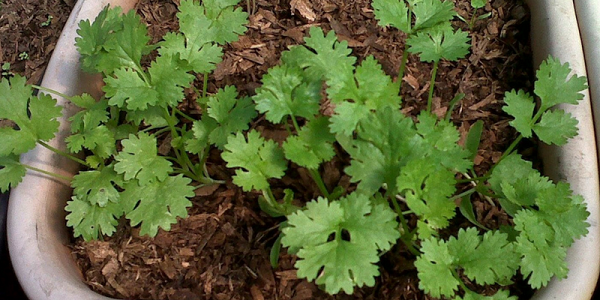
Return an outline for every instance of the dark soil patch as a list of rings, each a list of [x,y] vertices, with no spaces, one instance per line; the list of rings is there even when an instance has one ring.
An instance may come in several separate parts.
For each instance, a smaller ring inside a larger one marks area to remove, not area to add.
[[[109,296],[133,299],[431,299],[419,290],[412,258],[399,246],[381,259],[381,275],[373,288],[357,289],[353,295],[328,296],[311,283],[297,279],[293,266],[295,257],[282,253],[279,269],[272,270],[269,263],[270,248],[278,234],[277,224],[282,219],[274,219],[261,212],[256,201],[257,194],[245,194],[230,182],[231,171],[226,169],[215,152],[209,168],[214,178],[229,181],[226,185],[198,190],[189,218],[182,220],[168,232],[160,231],[156,238],[140,237],[137,230],[124,224],[113,237],[91,243],[75,240],[73,252],[84,274],[85,281],[95,290]],[[485,172],[513,139],[514,133],[501,109],[503,94],[510,89],[531,89],[533,74],[528,40],[529,14],[522,1],[492,0],[483,11],[492,13],[492,17],[478,22],[471,34],[472,42],[471,55],[458,62],[441,62],[437,79],[433,110],[440,115],[445,114],[448,102],[459,92],[467,95],[453,112],[453,120],[464,135],[477,119],[485,121],[483,140],[478,153],[476,169],[479,173]],[[252,95],[263,74],[278,62],[280,53],[290,45],[299,44],[312,26],[321,26],[327,31],[333,29],[341,39],[346,40],[359,60],[374,54],[389,75],[396,77],[402,53],[404,36],[396,30],[379,28],[374,19],[369,0],[294,0],[290,1],[256,0],[247,34],[225,49],[224,60],[210,79],[209,92],[230,84],[236,85],[243,94]],[[61,0],[4,0],[0,17],[0,62],[10,62],[12,72],[27,75],[31,84],[39,81],[73,1]],[[423,108],[426,102],[431,66],[411,57],[403,80],[403,111],[414,115]],[[177,0],[142,0],[137,9],[147,23],[154,42],[159,41],[163,34],[176,28]],[[275,191],[281,193],[283,186],[292,186],[301,202],[312,199],[319,192],[303,169],[294,169],[281,182],[274,182]],[[510,221],[505,213],[486,202],[474,200],[478,220],[493,229]],[[322,171],[328,186],[348,185],[348,178],[343,173],[343,162],[339,161],[325,166]],[[285,132],[260,121],[257,125],[273,139],[285,138]],[[470,16],[472,12],[467,0],[455,0],[460,15]],[[190,98],[181,108],[193,114],[194,104]],[[516,287],[511,293],[527,298],[528,291]],[[467,225],[466,221],[458,219],[454,224],[455,228]],[[54,17],[49,26],[42,26],[49,14]],[[456,21],[455,26],[468,30],[464,23]],[[18,58],[22,52],[28,53],[29,59]],[[534,153],[525,146],[521,152]]]
[[[0,64],[10,63],[10,72],[28,77],[28,83],[39,83],[41,79],[59,36],[76,0],[3,0],[0,6]]]

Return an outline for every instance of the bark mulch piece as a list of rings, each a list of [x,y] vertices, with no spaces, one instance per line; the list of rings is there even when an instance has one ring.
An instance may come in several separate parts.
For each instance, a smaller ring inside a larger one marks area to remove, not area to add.
[[[216,153],[209,169],[216,178],[227,180],[227,185],[199,188],[188,219],[181,220],[168,232],[160,231],[155,238],[141,237],[125,223],[114,237],[90,243],[76,240],[73,250],[87,283],[95,290],[106,295],[131,299],[253,299],[431,299],[419,290],[413,260],[400,245],[384,256],[380,265],[381,274],[374,288],[357,289],[353,295],[328,296],[313,284],[297,278],[294,268],[295,257],[282,253],[279,267],[273,270],[269,263],[269,251],[278,233],[277,225],[282,219],[274,219],[261,212],[256,202],[257,194],[245,194],[230,182],[231,170],[226,170]],[[434,113],[444,115],[450,100],[458,93],[465,93],[465,97],[452,113],[453,119],[464,136],[476,120],[481,119],[486,122],[475,170],[483,174],[516,136],[501,108],[504,93],[511,89],[531,90],[533,74],[529,44],[529,12],[521,1],[494,0],[478,13],[493,13],[489,19],[477,22],[471,34],[473,48],[468,57],[458,62],[441,62],[436,84]],[[223,61],[210,77],[208,91],[213,92],[227,85],[235,85],[242,94],[252,95],[266,71],[277,64],[281,53],[292,45],[301,44],[312,26],[321,26],[326,31],[335,30],[341,40],[346,40],[360,61],[371,54],[378,59],[386,72],[397,80],[404,36],[396,30],[380,28],[373,15],[369,0],[295,0],[289,1],[255,0],[247,31],[236,43],[226,46]],[[425,107],[431,67],[411,55],[403,81],[403,110],[411,116]],[[177,29],[176,17],[178,0],[146,0],[136,7],[146,23],[155,43],[166,32]],[[311,200],[318,193],[304,170],[297,168],[290,171],[282,181],[273,183],[276,193],[281,193],[284,185],[293,186],[299,201]],[[495,229],[510,222],[506,214],[488,202],[475,199],[474,204],[479,222]],[[347,162],[335,161],[322,169],[328,185],[350,185],[342,170]],[[286,132],[263,121],[254,125],[275,141],[286,137]],[[467,0],[456,0],[458,12],[468,20],[472,12]],[[518,286],[513,289],[512,294],[526,297],[531,292]],[[194,110],[193,99],[189,99],[181,109]],[[464,226],[467,222],[459,218],[453,225],[454,229]],[[468,31],[467,25],[457,20],[454,25]],[[494,293],[498,287],[491,287],[487,293]]]

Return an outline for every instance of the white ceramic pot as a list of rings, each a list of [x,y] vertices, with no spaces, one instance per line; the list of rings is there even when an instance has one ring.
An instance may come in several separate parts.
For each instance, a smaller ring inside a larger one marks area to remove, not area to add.
[[[17,278],[28,298],[32,300],[52,299],[57,300],[90,300],[111,299],[93,292],[82,280],[82,276],[70,254],[68,246],[71,234],[65,225],[65,203],[70,198],[71,190],[68,185],[36,173],[28,173],[20,184],[11,191],[7,224],[7,234],[11,259]],[[138,0],[78,0],[59,39],[46,71],[41,85],[68,95],[75,95],[86,92],[99,96],[102,80],[101,76],[92,76],[80,71],[79,55],[74,45],[78,23],[82,20],[88,19],[93,20],[106,5],[121,6],[125,11],[132,8]],[[77,164],[42,147],[38,147],[21,157],[24,163],[66,176],[72,176],[77,170]],[[70,133],[66,120],[76,112],[76,108],[71,105],[64,99],[53,95],[64,108],[59,135],[49,143],[54,147],[65,150],[64,138]]]
[[[11,192],[8,222],[9,249],[16,274],[27,296],[33,300],[90,300],[111,299],[92,292],[84,283],[67,247],[70,234],[65,225],[64,208],[72,190],[66,184],[32,173],[27,175],[22,183]],[[534,299],[552,299],[577,300],[590,299],[598,276],[600,257],[598,253],[600,242],[598,235],[599,195],[598,171],[594,131],[589,94],[578,106],[564,107],[579,119],[579,136],[561,148],[543,148],[543,154],[546,174],[556,179],[569,181],[574,191],[586,199],[591,215],[589,219],[591,226],[588,236],[577,241],[568,253],[569,277],[561,281],[554,280],[545,288],[536,293]],[[528,0],[532,13],[532,41],[535,52],[534,61],[535,67],[550,54],[568,63],[578,75],[586,75],[583,53],[572,0]],[[80,0],[76,5],[55,50],[41,85],[69,95],[79,94],[84,91],[95,94],[99,93],[101,78],[84,74],[79,69],[79,56],[74,46],[78,21],[85,19],[94,19],[98,12],[107,4],[122,6],[126,10],[132,8],[137,0],[98,0],[88,1]],[[76,170],[76,164],[39,147],[21,157],[25,163],[64,175],[72,175]],[[64,144],[57,142],[68,135],[68,127],[63,126],[57,138],[50,143],[55,147],[65,149]],[[63,122],[74,113],[74,108],[59,98],[59,102],[65,106]],[[600,86],[591,81],[593,93]],[[594,70],[595,79],[600,78],[600,70]],[[597,44],[600,39],[596,36],[592,43]],[[584,0],[575,2],[599,2]],[[600,57],[594,60],[600,64]]]
[[[541,147],[541,155],[544,161],[544,173],[555,180],[563,180],[569,182],[575,193],[585,197],[591,216],[587,219],[591,225],[587,236],[575,242],[568,252],[567,263],[570,270],[568,278],[561,280],[553,279],[547,287],[537,292],[533,299],[547,299],[576,300],[591,299],[594,291],[600,270],[600,239],[598,225],[600,206],[596,142],[590,95],[587,91],[584,99],[578,106],[562,105],[563,109],[572,114],[579,120],[579,135],[562,147]],[[575,73],[588,76],[591,91],[599,89],[597,73],[593,74],[586,71],[586,64],[591,62],[584,59],[583,49],[577,21],[580,11],[576,16],[573,0],[527,0],[531,13],[531,41],[534,52],[534,66],[538,66],[549,54],[564,62],[568,62]],[[583,0],[578,2],[595,3],[596,16],[600,16],[600,1]],[[596,69],[600,66],[599,56],[595,58]],[[596,101],[600,102],[600,95],[596,94]],[[600,27],[587,28],[598,31]]]

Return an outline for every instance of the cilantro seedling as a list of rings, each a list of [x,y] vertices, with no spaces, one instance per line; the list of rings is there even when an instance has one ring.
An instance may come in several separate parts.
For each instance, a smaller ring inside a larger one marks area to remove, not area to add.
[[[11,64],[7,62],[5,63],[3,63],[1,67],[1,73],[2,77],[6,77],[13,76],[14,74],[14,73],[10,71],[11,67]]]
[[[372,5],[374,9],[375,16],[379,21],[380,26],[391,26],[407,34],[406,46],[408,46],[403,53],[398,78],[402,80],[409,52],[419,54],[421,61],[434,62],[430,83],[427,110],[431,111],[434,87],[439,61],[443,59],[453,61],[464,57],[468,52],[470,39],[464,31],[452,29],[450,21],[456,14],[452,1],[432,0],[413,1],[409,0],[373,0]]]
[[[470,4],[472,8],[472,14],[470,20],[468,21],[463,17],[459,15],[457,15],[458,18],[464,22],[468,24],[470,30],[471,29],[472,30],[474,26],[476,21],[481,20],[483,20],[489,18],[492,14],[491,12],[477,16],[477,11],[481,8],[485,7],[485,6],[488,2],[488,0],[470,0]]]
[[[50,26],[52,21],[54,17],[52,15],[48,14],[47,16],[47,20],[43,22],[40,23],[40,27],[46,27]]]
[[[24,52],[19,53],[18,57],[20,61],[21,60],[27,60],[29,59],[29,55],[28,53],[24,51]]]

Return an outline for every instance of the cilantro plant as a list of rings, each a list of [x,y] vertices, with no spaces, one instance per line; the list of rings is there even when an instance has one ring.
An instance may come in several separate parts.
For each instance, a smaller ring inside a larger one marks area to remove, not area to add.
[[[477,15],[477,11],[481,8],[484,8],[485,6],[488,2],[488,0],[470,0],[470,4],[472,8],[472,14],[470,20],[468,21],[463,17],[459,15],[457,15],[458,18],[464,22],[469,26],[469,29],[473,29],[474,26],[476,21],[486,19],[490,17],[492,13],[491,12],[479,15]]]
[[[473,171],[473,162],[479,143],[483,122],[474,123],[464,146],[459,145],[459,131],[447,118],[440,119],[430,112],[437,65],[440,60],[457,60],[469,53],[466,33],[452,29],[449,20],[455,16],[451,2],[435,0],[410,1],[373,0],[375,15],[382,25],[391,25],[409,34],[403,63],[411,52],[424,61],[434,64],[428,107],[413,119],[400,112],[399,84],[386,75],[372,56],[358,63],[345,41],[338,41],[333,30],[326,34],[319,27],[312,27],[303,46],[294,46],[282,54],[281,64],[269,70],[253,98],[257,109],[269,121],[286,127],[290,136],[280,145],[265,139],[256,131],[229,137],[222,156],[229,166],[238,168],[232,181],[247,191],[262,191],[261,207],[272,216],[288,216],[281,227],[282,234],[274,246],[275,257],[281,245],[297,256],[298,277],[313,280],[329,293],[352,293],[355,287],[374,286],[379,257],[394,246],[398,240],[415,256],[420,288],[431,296],[453,299],[517,299],[504,289],[492,296],[479,295],[468,287],[465,278],[478,285],[507,285],[519,271],[534,289],[545,286],[552,276],[565,277],[567,269],[564,259],[567,249],[574,240],[586,234],[588,213],[581,197],[573,195],[567,183],[552,183],[517,154],[515,148],[522,139],[536,135],[543,143],[561,145],[577,133],[577,120],[562,110],[550,108],[562,103],[577,104],[586,86],[585,77],[569,76],[570,68],[551,57],[540,66],[534,91],[541,104],[536,106],[534,96],[522,91],[506,92],[504,110],[515,119],[510,123],[520,134],[492,170],[479,176]],[[286,160],[308,170],[323,195],[300,208],[292,204],[292,190],[286,190],[284,199],[275,199],[268,182],[282,178],[288,165]],[[350,165],[343,170],[357,186],[353,192],[323,185],[319,172],[321,164],[338,155],[337,144],[350,156]],[[501,206],[513,219],[514,226],[491,230],[476,222],[470,199],[475,193]],[[441,233],[456,215],[457,207],[475,225],[445,239]],[[323,115],[321,86],[326,86],[326,99],[334,106],[332,115]]]
[[[124,215],[133,226],[140,225],[140,234],[156,235],[159,228],[168,230],[178,217],[186,217],[195,188],[191,183],[209,184],[215,182],[209,176],[205,165],[211,145],[222,148],[230,134],[248,129],[248,124],[257,114],[249,97],[239,99],[235,87],[227,87],[212,95],[207,95],[206,84],[208,75],[222,59],[222,45],[234,41],[246,31],[247,13],[235,7],[240,0],[206,0],[201,3],[191,0],[182,0],[179,9],[179,32],[167,33],[158,44],[150,45],[146,27],[134,11],[123,14],[120,8],[104,8],[92,23],[87,20],[80,22],[76,44],[81,57],[83,71],[104,74],[104,97],[95,100],[88,94],[68,96],[36,86],[27,85],[24,78],[17,76],[0,82],[0,118],[10,120],[16,124],[16,128],[0,128],[4,143],[0,147],[0,190],[4,191],[18,184],[28,168],[70,181],[73,188],[73,195],[67,206],[67,225],[73,227],[74,235],[89,240],[114,233],[119,219]],[[82,164],[86,168],[70,179],[19,163],[19,155],[32,149],[37,143]],[[70,118],[72,135],[65,140],[70,154],[53,148],[45,142],[54,137],[61,112],[54,99],[46,94],[31,97],[33,88],[64,97],[82,110]],[[196,119],[178,109],[178,104],[185,98],[184,89],[192,86],[197,74],[204,77],[204,88],[197,95],[203,113],[202,118]],[[160,136],[168,142],[169,156],[159,154],[157,140]],[[142,59],[155,50],[158,55],[147,68],[142,66]],[[72,155],[84,151],[87,155],[83,160]]]
[[[27,84],[20,75],[0,81],[0,118],[13,121],[15,128],[0,128],[5,143],[0,145],[0,191],[17,185],[28,168],[60,177],[21,163],[18,156],[38,144],[80,163],[86,168],[70,180],[74,194],[67,206],[67,223],[77,235],[89,240],[113,234],[122,215],[143,234],[154,236],[160,227],[166,230],[180,217],[185,217],[196,184],[214,184],[205,167],[210,147],[219,149],[228,167],[236,169],[232,181],[246,192],[259,191],[258,205],[272,217],[286,217],[272,252],[273,264],[282,246],[297,257],[298,277],[317,282],[327,293],[352,293],[355,287],[374,286],[380,257],[400,243],[414,255],[420,288],[432,297],[452,299],[517,299],[504,289],[489,297],[475,293],[465,281],[478,285],[509,285],[518,271],[534,289],[546,285],[553,276],[564,278],[568,271],[564,260],[568,246],[587,233],[587,211],[582,197],[573,194],[567,183],[554,183],[532,168],[515,150],[522,139],[535,136],[546,144],[563,145],[577,133],[577,120],[563,110],[553,108],[558,104],[578,104],[586,85],[586,78],[570,75],[570,67],[551,57],[540,65],[533,95],[520,91],[506,92],[504,111],[515,119],[509,123],[520,133],[493,168],[485,174],[476,174],[473,168],[483,126],[481,121],[474,123],[463,146],[459,145],[460,133],[449,117],[439,118],[430,111],[439,61],[462,59],[469,51],[467,33],[453,29],[449,21],[456,16],[451,0],[373,0],[374,13],[381,26],[392,26],[408,34],[397,82],[391,78],[372,55],[358,61],[345,41],[339,41],[334,32],[312,26],[304,45],[293,46],[281,55],[281,64],[270,69],[253,97],[243,97],[230,85],[209,96],[206,79],[221,59],[223,46],[245,32],[246,13],[235,7],[240,0],[181,0],[178,32],[167,33],[159,44],[150,45],[145,27],[134,13],[122,14],[119,8],[103,10],[93,22],[82,21],[76,42],[84,71],[104,74],[104,97],[95,100],[89,95],[68,96]],[[401,113],[400,82],[410,53],[418,55],[421,61],[433,64],[427,108],[414,117]],[[281,199],[270,184],[283,177],[289,166],[307,169],[322,195],[300,207],[292,189],[284,189]],[[70,118],[72,135],[65,140],[70,153],[87,152],[84,160],[46,144],[57,131],[60,109],[53,98],[45,94],[32,96],[33,88],[65,97],[82,110]],[[513,226],[490,229],[476,222],[471,203],[473,194],[487,199],[511,215]],[[325,185],[320,166],[338,156],[350,159],[343,172],[350,176],[353,189]],[[260,112],[267,121],[287,129],[288,137],[279,145],[248,125]],[[198,119],[179,110],[178,105],[185,97],[184,92],[197,78],[203,78],[203,88],[195,93],[202,113]],[[458,210],[474,225],[452,234],[446,232]],[[156,141],[165,139],[170,156],[160,154]],[[141,65],[141,59],[152,53],[157,55],[148,68]],[[334,109],[325,115],[324,102]],[[462,98],[458,94],[451,102],[450,107]]]
[[[407,34],[406,45],[408,51],[403,51],[398,77],[400,82],[403,77],[409,53],[418,53],[421,61],[434,62],[432,73],[427,107],[430,112],[436,76],[439,62],[442,58],[447,60],[454,61],[467,55],[469,39],[466,32],[452,28],[450,22],[456,15],[453,3],[449,1],[433,0],[373,0],[372,4],[376,18],[381,26],[391,26]]]

